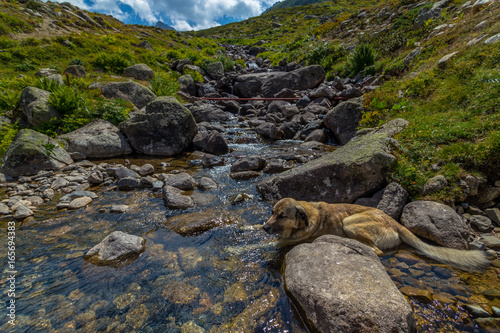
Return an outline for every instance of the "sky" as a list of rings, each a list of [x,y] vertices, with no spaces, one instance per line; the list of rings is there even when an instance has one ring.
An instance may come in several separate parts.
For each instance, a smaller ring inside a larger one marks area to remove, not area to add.
[[[125,23],[134,24],[155,25],[157,21],[162,21],[180,31],[193,30],[200,30],[233,22],[260,15],[266,9],[279,0],[51,0],[54,2],[68,2],[83,9],[87,10],[111,15]]]

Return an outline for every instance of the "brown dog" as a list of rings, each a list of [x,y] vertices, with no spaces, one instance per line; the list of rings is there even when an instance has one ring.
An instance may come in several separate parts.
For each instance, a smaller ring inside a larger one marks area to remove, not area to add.
[[[281,233],[280,241],[286,244],[294,244],[299,242],[316,238],[322,235],[329,234],[355,239],[371,247],[377,255],[383,255],[383,251],[396,248],[403,242],[411,246],[434,260],[468,271],[479,270],[489,265],[489,261],[484,252],[475,250],[467,251],[429,245],[421,240],[406,228],[379,209],[351,204],[330,204],[322,202],[313,202],[299,201],[289,198],[281,199],[274,207],[272,217],[264,224],[263,229],[269,234]]]

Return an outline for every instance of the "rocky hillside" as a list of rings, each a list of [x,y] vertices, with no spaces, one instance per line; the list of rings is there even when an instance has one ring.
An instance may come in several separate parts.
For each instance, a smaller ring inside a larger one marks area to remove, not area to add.
[[[324,2],[329,1],[327,0],[285,0],[276,3],[265,11],[266,13],[275,10],[279,9],[286,8],[301,6]]]

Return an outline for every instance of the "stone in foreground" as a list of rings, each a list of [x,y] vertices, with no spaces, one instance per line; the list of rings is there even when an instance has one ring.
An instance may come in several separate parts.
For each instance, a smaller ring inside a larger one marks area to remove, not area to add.
[[[378,129],[356,137],[343,146],[331,153],[283,173],[269,177],[258,184],[257,188],[266,200],[270,201],[279,200],[286,197],[291,197],[298,200],[317,201],[323,201],[331,203],[350,203],[359,197],[372,193],[383,186],[386,180],[386,174],[396,158],[391,154],[391,148],[394,141],[391,136],[400,131],[409,123],[405,120],[397,118]]]
[[[304,312],[308,323],[317,332],[415,332],[415,321],[409,304],[390,279],[380,261],[371,248],[354,240],[330,235],[319,237],[313,244],[302,244],[295,247],[286,255],[285,264],[285,287],[291,294],[296,302]]]
[[[85,257],[85,259],[96,265],[112,265],[119,264],[128,259],[133,259],[139,256],[145,249],[145,244],[146,240],[144,238],[124,233],[120,231],[115,231],[109,235],[100,243],[88,251]]]
[[[58,170],[68,165],[73,163],[73,161],[68,153],[53,139],[45,135],[29,129],[23,129],[18,132],[4,156],[4,165],[1,171],[12,177],[35,175],[40,171],[45,170]]]

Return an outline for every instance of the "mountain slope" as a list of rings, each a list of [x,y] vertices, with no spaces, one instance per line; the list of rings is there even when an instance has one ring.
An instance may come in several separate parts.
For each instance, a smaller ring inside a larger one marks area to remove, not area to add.
[[[307,5],[330,1],[328,0],[285,0],[277,3],[272,6],[265,11],[265,13],[270,12],[274,10],[285,8],[289,8],[299,6]]]

